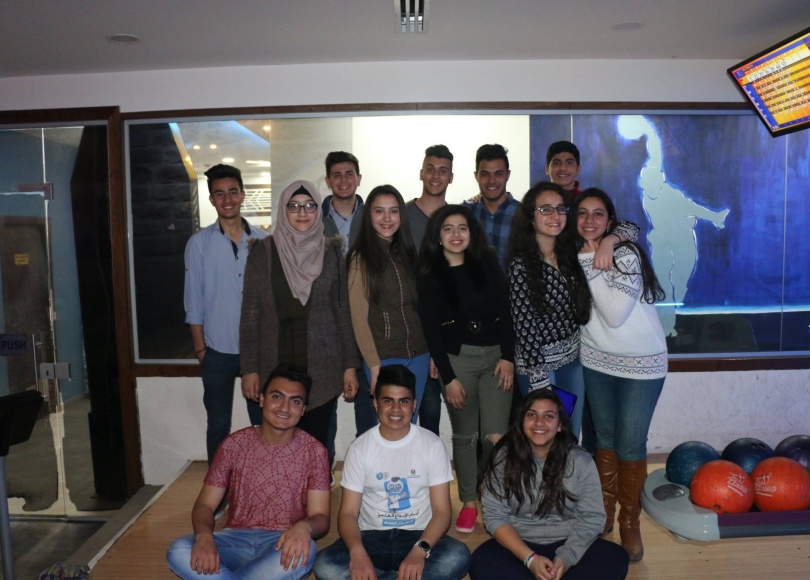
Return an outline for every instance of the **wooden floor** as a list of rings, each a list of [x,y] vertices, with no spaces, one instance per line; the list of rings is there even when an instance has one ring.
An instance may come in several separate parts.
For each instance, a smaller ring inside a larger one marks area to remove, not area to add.
[[[678,540],[668,531],[643,514],[641,523],[646,556],[642,562],[631,565],[628,579],[723,579],[736,580],[753,578],[770,580],[810,578],[810,536],[763,537],[732,539],[711,542]],[[180,535],[191,533],[190,512],[205,473],[205,463],[192,464],[105,554],[92,569],[91,580],[118,579],[174,579],[165,562],[165,551],[172,539]],[[319,547],[331,544],[337,537],[335,522],[341,489],[337,485],[332,491],[332,531],[318,543]],[[471,534],[459,534],[452,529],[449,535],[464,540],[472,550],[488,537],[480,526]],[[454,511],[458,512],[460,504],[453,486]],[[650,471],[659,468],[662,464],[650,464]]]

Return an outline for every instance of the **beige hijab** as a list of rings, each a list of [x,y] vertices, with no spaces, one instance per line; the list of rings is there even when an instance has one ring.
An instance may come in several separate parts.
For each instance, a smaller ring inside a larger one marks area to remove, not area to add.
[[[278,210],[276,214],[277,221],[273,235],[273,241],[277,247],[285,277],[293,294],[303,304],[307,304],[311,291],[312,284],[322,271],[325,248],[324,243],[321,197],[313,183],[299,179],[287,186],[280,195]],[[316,220],[308,232],[300,232],[293,228],[288,217],[287,204],[293,196],[299,193],[309,195],[319,206],[316,212]]]

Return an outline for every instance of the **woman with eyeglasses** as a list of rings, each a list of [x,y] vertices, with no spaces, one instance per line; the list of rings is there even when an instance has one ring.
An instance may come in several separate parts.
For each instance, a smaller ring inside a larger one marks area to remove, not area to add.
[[[579,358],[579,327],[588,321],[590,314],[590,295],[585,277],[579,264],[572,236],[566,227],[568,210],[562,188],[552,182],[539,182],[526,193],[514,217],[511,229],[508,269],[512,318],[515,330],[515,357],[518,385],[524,397],[530,390],[553,384],[575,394],[578,398],[571,420],[573,433],[578,439],[581,426],[584,386]]]
[[[667,347],[663,330],[656,311],[655,302],[665,297],[645,250],[635,243],[622,242],[613,249],[613,268],[605,272],[594,268],[594,255],[616,218],[615,206],[609,196],[602,190],[590,188],[581,193],[573,208],[580,244],[579,260],[591,292],[593,305],[590,320],[582,329],[580,356],[596,434],[596,461],[607,518],[604,531],[612,530],[617,500],[620,506],[618,518],[621,542],[634,562],[643,558],[643,552],[639,524],[641,491],[647,475],[647,434],[667,373]]]
[[[459,497],[463,504],[455,525],[457,531],[467,533],[474,531],[477,516],[478,441],[481,442],[483,463],[487,459],[494,445],[507,430],[511,407],[514,370],[514,336],[509,308],[508,286],[496,255],[487,243],[485,234],[469,208],[459,205],[446,205],[435,212],[429,220],[419,257],[418,288],[420,316],[433,360],[441,379],[453,432],[453,458],[458,480]]]
[[[348,254],[349,274],[349,294],[354,332],[363,360],[363,366],[373,395],[381,365],[403,364],[416,376],[416,393],[417,405],[411,422],[416,422],[430,366],[430,356],[417,310],[416,275],[416,254],[403,198],[396,188],[390,185],[380,185],[371,191],[363,208],[360,231]]]
[[[258,400],[259,386],[279,363],[301,366],[314,380],[305,412],[298,426],[326,446],[331,414],[339,396],[354,397],[358,387],[356,371],[360,364],[351,323],[346,270],[340,236],[326,238],[323,233],[322,212],[319,207],[321,197],[315,186],[307,181],[294,181],[279,196],[274,234],[254,244],[246,265],[240,327],[240,353],[243,393],[246,398]]]

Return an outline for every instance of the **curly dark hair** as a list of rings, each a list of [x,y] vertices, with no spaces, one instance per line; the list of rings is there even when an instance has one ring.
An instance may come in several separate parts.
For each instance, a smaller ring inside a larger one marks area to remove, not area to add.
[[[542,181],[531,187],[524,196],[512,222],[509,241],[508,263],[517,258],[524,262],[532,306],[539,312],[543,312],[549,307],[546,301],[546,283],[542,265],[544,258],[536,239],[534,220],[537,196],[546,191],[551,191],[560,195],[565,205],[569,207],[569,199],[563,188],[556,183]],[[555,239],[554,252],[559,270],[566,280],[574,300],[573,318],[578,324],[583,325],[589,321],[591,309],[591,297],[586,278],[579,263],[575,241],[576,229],[575,220],[568,219],[562,233]]]
[[[515,498],[520,506],[527,502],[531,505],[540,497],[535,514],[539,517],[547,515],[553,511],[563,512],[566,501],[577,501],[577,497],[565,488],[563,483],[569,452],[576,443],[569,418],[559,397],[551,389],[541,388],[532,391],[524,398],[507,432],[495,446],[483,471],[479,485],[479,493],[485,490],[502,499]],[[535,402],[540,400],[550,400],[557,408],[557,412],[560,419],[560,429],[555,436],[543,466],[541,487],[537,490],[534,485],[536,474],[536,464],[531,443],[524,432],[523,424],[526,416]],[[498,482],[500,467],[502,466],[503,480]]]
[[[465,263],[469,261],[479,264],[486,259],[495,255],[488,243],[485,234],[478,221],[467,206],[450,204],[446,205],[434,212],[427,223],[426,230],[419,253],[417,274],[421,278],[434,273],[441,266],[446,265],[446,259],[442,248],[439,243],[442,225],[447,218],[456,215],[464,217],[467,222],[470,236],[470,242],[464,253]]]

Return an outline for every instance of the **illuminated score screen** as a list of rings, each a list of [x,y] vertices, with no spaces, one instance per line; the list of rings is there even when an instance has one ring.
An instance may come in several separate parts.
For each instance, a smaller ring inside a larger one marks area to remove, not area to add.
[[[776,46],[729,69],[729,73],[753,105],[764,122],[773,135],[795,131],[810,125],[810,28],[796,36]]]

